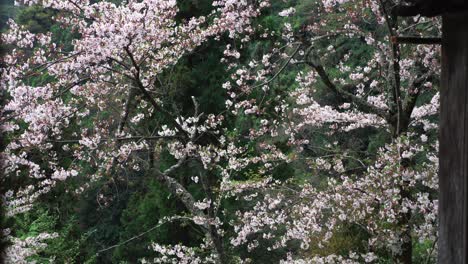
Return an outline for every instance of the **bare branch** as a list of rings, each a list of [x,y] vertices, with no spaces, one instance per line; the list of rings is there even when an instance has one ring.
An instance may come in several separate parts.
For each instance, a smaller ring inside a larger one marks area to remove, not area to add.
[[[176,217],[172,217],[168,220],[162,221],[161,220],[158,224],[147,230],[122,242],[103,249],[98,251],[96,254],[97,256],[106,251],[119,247],[128,243],[132,241],[140,238],[146,235],[152,231],[160,227],[165,224],[170,222],[173,220],[192,220],[192,219],[188,217],[178,216]]]

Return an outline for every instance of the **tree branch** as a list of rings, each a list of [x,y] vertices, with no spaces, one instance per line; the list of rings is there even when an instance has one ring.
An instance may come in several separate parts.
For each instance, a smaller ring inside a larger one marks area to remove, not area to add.
[[[388,113],[384,110],[377,107],[369,103],[365,100],[335,85],[330,79],[323,66],[317,64],[309,61],[307,61],[307,64],[315,69],[324,84],[333,92],[338,96],[345,99],[351,101],[356,104],[361,111],[378,115],[378,116],[387,120],[389,117]]]
[[[419,77],[419,78],[415,79],[411,85],[416,92],[413,94],[408,94],[405,99],[403,106],[403,110],[405,114],[409,121],[413,110],[416,104],[418,98],[421,91],[420,87],[425,80],[434,73],[430,71],[428,71],[428,72]]]
[[[161,107],[153,98],[145,88],[143,84],[140,79],[140,68],[132,53],[130,51],[128,47],[124,48],[132,62],[133,66],[136,70],[136,73],[134,73],[134,78],[131,79],[135,80],[138,87],[146,98],[152,105],[156,110],[162,113],[168,117],[169,117],[170,121],[175,128],[180,132],[184,134],[184,136],[188,138],[188,134],[187,133],[170,113]]]
[[[177,169],[181,167],[185,162],[187,158],[184,158],[179,160],[176,164],[172,166],[163,172],[156,170],[155,171],[158,181],[166,186],[172,194],[179,198],[179,199],[190,212],[191,213],[196,216],[204,216],[204,214],[199,208],[195,207],[195,200],[193,196],[185,188],[185,187],[173,178],[169,176],[172,173]],[[207,226],[204,227],[207,228]]]
[[[252,88],[257,88],[268,84],[277,78],[282,71],[287,67],[292,59],[297,53],[299,50],[301,46],[302,45],[298,45],[298,46],[294,51],[289,57],[282,67],[277,71],[273,77],[263,83],[257,85]]]
[[[130,88],[129,94],[125,103],[124,110],[124,115],[120,121],[119,123],[118,130],[118,135],[122,135],[121,134],[124,128],[128,118],[132,101],[133,97],[136,95],[136,91],[134,88]]]
[[[100,141],[101,142],[109,140],[125,141],[140,140],[151,140],[168,139],[181,138],[177,136],[132,136],[130,137],[125,137],[105,138],[101,138]],[[82,139],[67,139],[63,140],[50,140],[46,142],[57,143],[61,143],[65,144],[70,143],[77,143]]]
[[[70,90],[71,89],[77,85],[80,85],[88,80],[92,79],[90,77],[86,77],[86,78],[81,79],[73,83],[68,86],[58,94],[51,99],[54,100],[60,97]]]
[[[122,242],[103,249],[98,251],[96,254],[97,256],[104,252],[105,252],[114,248],[116,248],[126,244],[134,240],[138,239],[142,237],[159,227],[174,220],[193,220],[187,217],[177,216],[179,217],[172,217],[168,220],[164,221],[160,221],[158,224],[147,230]]]

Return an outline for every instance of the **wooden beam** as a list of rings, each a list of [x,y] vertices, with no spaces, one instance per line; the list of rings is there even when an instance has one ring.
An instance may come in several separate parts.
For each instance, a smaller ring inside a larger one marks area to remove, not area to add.
[[[402,37],[398,36],[398,37],[395,36],[391,38],[391,41],[396,44],[426,44],[431,45],[438,44],[442,44],[442,39],[440,38],[432,38],[408,37]]]
[[[468,185],[468,66],[468,12],[454,14],[447,14],[443,16],[442,65],[442,77],[440,123],[440,151],[439,158],[440,162],[439,183],[440,188],[439,201],[439,241],[438,264],[468,264],[467,249],[468,201],[467,197]]]
[[[397,5],[392,9],[392,13],[397,16],[408,17],[420,15],[422,16],[429,17],[439,16],[448,13],[453,13],[464,12],[468,10],[468,1],[462,0],[408,0],[405,2],[412,2],[412,5]]]

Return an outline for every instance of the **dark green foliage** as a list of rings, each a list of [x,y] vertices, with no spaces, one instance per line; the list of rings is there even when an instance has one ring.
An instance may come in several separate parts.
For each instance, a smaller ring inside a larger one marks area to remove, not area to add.
[[[121,219],[121,228],[119,231],[119,241],[120,243],[149,230],[158,224],[159,220],[166,216],[176,215],[183,207],[175,201],[167,191],[159,184],[153,180],[148,178],[144,188],[140,188],[133,194],[128,203],[127,207],[123,212]],[[178,243],[180,242],[189,245],[197,245],[197,235],[193,233],[191,226],[187,226],[187,223],[176,221],[176,222],[164,224],[150,232],[131,242],[116,248],[113,252],[113,263],[121,261],[127,261],[134,264],[139,258],[155,256],[154,252],[148,248],[152,242],[164,244]]]
[[[8,20],[9,19],[14,17],[18,10],[18,8],[13,5],[14,0],[1,0],[0,3],[0,32],[3,32],[6,28],[6,24]]]
[[[16,19],[15,18],[16,23],[26,26],[26,29],[33,33],[43,33],[48,32],[54,23],[51,16],[55,15],[55,12],[49,9],[44,9],[38,6],[31,6],[26,8],[19,12]]]
[[[14,235],[22,239],[29,237],[34,237],[43,232],[50,233],[57,233],[58,237],[47,241],[48,247],[38,252],[37,256],[31,257],[31,261],[35,261],[38,263],[51,263],[52,258],[61,263],[85,263],[86,258],[82,255],[86,245],[86,241],[90,232],[83,232],[79,229],[79,225],[74,217],[69,218],[62,222],[60,220],[62,217],[55,212],[37,206],[34,210],[20,216],[16,217],[14,225],[10,227],[15,233]]]

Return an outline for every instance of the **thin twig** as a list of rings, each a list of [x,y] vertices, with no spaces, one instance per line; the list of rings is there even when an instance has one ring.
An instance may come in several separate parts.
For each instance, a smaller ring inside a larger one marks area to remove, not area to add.
[[[299,50],[301,46],[302,45],[298,45],[298,46],[295,50],[289,57],[288,59],[280,69],[280,70],[276,72],[274,76],[265,82],[257,85],[253,87],[254,89],[268,84],[277,78],[282,71],[287,67],[292,59],[297,53]]]
[[[105,138],[101,138],[100,141],[101,142],[109,140],[123,141],[130,140],[153,140],[166,139],[181,138],[177,136],[132,136],[130,137],[125,137]],[[82,139],[68,139],[64,140],[50,140],[46,142],[57,143],[65,143],[63,144],[72,143],[77,143]]]

